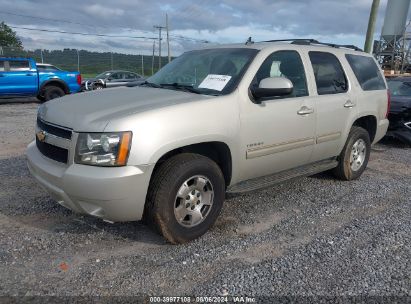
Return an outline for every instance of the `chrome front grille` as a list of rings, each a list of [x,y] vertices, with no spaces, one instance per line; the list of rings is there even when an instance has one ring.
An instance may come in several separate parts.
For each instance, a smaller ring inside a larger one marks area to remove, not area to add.
[[[39,118],[37,118],[37,126],[39,129],[51,134],[56,135],[54,136],[63,138],[67,139],[71,139],[72,135],[72,130],[63,127],[52,125],[54,124],[47,123],[43,121]]]
[[[70,129],[54,125],[41,120],[37,118],[36,137],[36,145],[39,151],[45,156],[55,161],[63,163],[67,163],[69,156],[69,151],[71,144],[72,132]]]

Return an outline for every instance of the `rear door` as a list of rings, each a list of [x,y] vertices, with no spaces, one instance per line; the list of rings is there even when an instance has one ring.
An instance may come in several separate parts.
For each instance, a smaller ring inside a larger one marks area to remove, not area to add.
[[[38,88],[38,81],[37,72],[35,67],[31,67],[29,60],[21,59],[14,60],[9,60],[6,62],[6,66],[2,79],[3,88],[1,92],[2,95],[36,95]]]
[[[312,68],[316,85],[317,96],[316,97],[316,143],[311,161],[313,162],[333,157],[338,155],[343,147],[347,133],[347,127],[356,115],[356,99],[352,95],[348,79],[340,61],[333,53],[322,51],[310,51],[308,53]]]

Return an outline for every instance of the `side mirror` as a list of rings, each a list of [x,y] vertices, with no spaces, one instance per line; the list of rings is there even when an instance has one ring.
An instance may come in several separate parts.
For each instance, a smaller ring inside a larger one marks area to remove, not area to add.
[[[108,77],[107,79],[108,81],[112,81],[114,79],[112,77]]]
[[[251,92],[253,96],[257,99],[271,97],[283,96],[291,94],[293,91],[293,86],[292,82],[288,79],[284,77],[270,77],[261,80],[258,87],[251,88]]]

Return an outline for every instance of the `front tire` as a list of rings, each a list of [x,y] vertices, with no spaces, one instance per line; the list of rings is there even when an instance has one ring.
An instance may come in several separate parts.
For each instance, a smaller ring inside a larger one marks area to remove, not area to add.
[[[99,83],[97,84],[93,84],[93,86],[92,90],[101,90],[105,87],[101,84]]]
[[[44,96],[42,95],[38,95],[37,98],[40,102],[45,102],[46,100]]]
[[[333,174],[338,178],[342,180],[353,180],[359,178],[362,174],[367,166],[370,154],[371,148],[371,144],[368,132],[364,129],[360,127],[353,126],[350,132],[346,143],[339,157],[339,162],[337,167],[333,170]]]
[[[225,183],[223,175],[217,164],[209,158],[196,154],[184,153],[172,157],[164,162],[155,172],[149,187],[144,215],[144,220],[148,223],[156,227],[159,232],[171,243],[175,244],[188,242],[203,235],[214,223],[218,216],[223,204],[225,192]]]

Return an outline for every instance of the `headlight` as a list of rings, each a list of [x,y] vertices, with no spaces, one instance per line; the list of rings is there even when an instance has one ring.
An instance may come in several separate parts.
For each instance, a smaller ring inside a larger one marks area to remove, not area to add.
[[[132,132],[120,132],[116,133],[79,133],[76,149],[75,162],[81,164],[99,166],[124,166],[126,165],[131,145]]]

